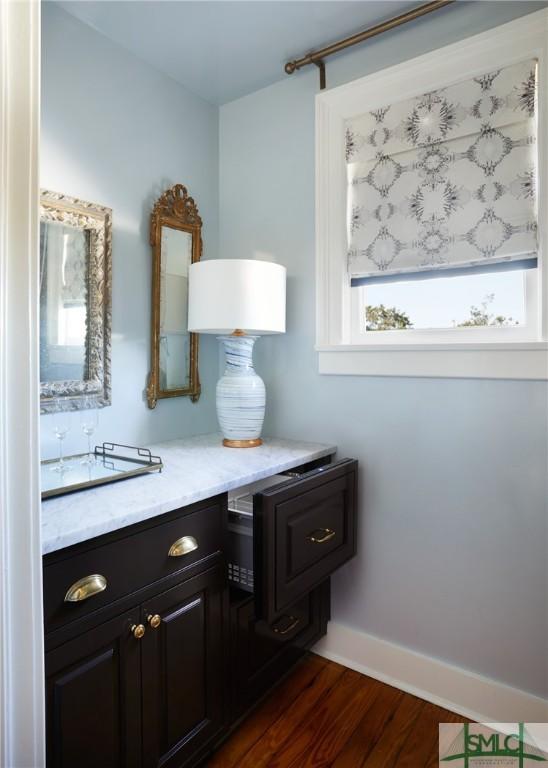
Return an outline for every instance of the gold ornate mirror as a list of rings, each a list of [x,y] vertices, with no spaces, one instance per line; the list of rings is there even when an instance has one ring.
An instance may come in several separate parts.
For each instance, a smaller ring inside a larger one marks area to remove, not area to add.
[[[158,399],[171,397],[190,396],[194,403],[200,397],[200,386],[198,368],[198,335],[188,331],[188,273],[190,264],[199,260],[202,252],[201,221],[196,204],[183,185],[178,184],[163,194],[155,204],[151,216],[150,238],[153,258],[152,285],[151,369],[147,390],[148,407],[155,408]]]

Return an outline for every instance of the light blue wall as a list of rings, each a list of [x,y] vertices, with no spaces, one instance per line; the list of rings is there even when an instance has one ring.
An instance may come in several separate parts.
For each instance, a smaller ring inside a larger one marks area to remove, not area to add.
[[[204,223],[204,258],[217,256],[218,226],[218,109],[186,91],[183,87],[139,60],[48,1],[43,4],[41,179],[42,187],[109,206],[113,209],[113,354],[112,358],[113,406],[102,411],[98,438],[140,444],[215,430],[214,390],[218,372],[217,341],[203,336],[200,351],[200,369],[203,393],[197,405],[187,397],[159,402],[155,410],[150,412],[143,397],[149,368],[151,250],[148,241],[149,214],[156,198],[175,182],[185,183],[198,204]],[[49,416],[41,418],[43,456],[50,456],[57,450]],[[68,451],[83,451],[85,443],[77,419],[73,417],[73,430],[66,442]]]
[[[288,266],[288,332],[285,337],[263,338],[256,346],[256,364],[268,387],[267,433],[336,442],[341,454],[357,457],[361,463],[359,556],[334,578],[333,619],[530,692],[548,695],[547,665],[548,541],[547,518],[547,387],[544,383],[319,376],[314,346],[314,97],[318,87],[318,72],[311,69],[222,107],[220,129],[220,256],[227,258],[260,256]],[[461,3],[327,62],[328,85],[334,86],[539,8],[538,3]]]

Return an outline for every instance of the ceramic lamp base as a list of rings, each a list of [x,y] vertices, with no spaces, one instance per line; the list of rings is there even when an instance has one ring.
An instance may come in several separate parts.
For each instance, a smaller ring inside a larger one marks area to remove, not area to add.
[[[257,337],[243,335],[219,336],[224,348],[226,363],[225,372],[217,384],[216,399],[218,420],[223,434],[223,445],[234,448],[255,447],[262,444],[260,437],[264,420],[266,396],[264,384],[253,368],[252,355],[253,346]]]

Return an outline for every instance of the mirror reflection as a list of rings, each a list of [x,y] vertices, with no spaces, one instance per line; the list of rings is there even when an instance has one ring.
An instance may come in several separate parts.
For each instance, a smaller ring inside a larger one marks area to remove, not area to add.
[[[166,226],[161,227],[160,296],[160,344],[159,348],[160,366],[160,389],[164,391],[181,389],[189,387],[190,357],[190,335],[187,330],[188,300],[188,273],[192,258],[192,233]]]
[[[89,233],[86,229],[70,226],[60,222],[42,221],[40,225],[40,378],[41,382],[84,381],[88,378],[86,347],[86,338],[88,319],[88,279]]]

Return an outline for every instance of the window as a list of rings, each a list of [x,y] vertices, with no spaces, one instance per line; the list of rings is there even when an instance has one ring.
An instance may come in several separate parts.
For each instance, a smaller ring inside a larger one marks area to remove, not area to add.
[[[403,375],[449,375],[548,378],[548,356],[543,299],[546,292],[542,261],[544,216],[537,199],[547,179],[544,146],[537,147],[538,119],[544,112],[547,55],[546,10],[317,96],[317,336],[321,372],[331,372],[329,363],[339,353],[333,373],[368,371],[364,354],[370,353],[371,370],[382,375],[379,352],[406,353],[398,366],[384,353],[385,368]],[[413,364],[412,350],[442,354],[431,354],[425,374]],[[491,375],[484,359],[476,368],[479,354],[496,361]],[[461,356],[462,369],[456,357],[447,367],[447,352]],[[351,353],[363,356],[358,365]]]
[[[524,271],[490,275],[473,275],[412,282],[406,282],[362,288],[364,332],[378,331],[385,329],[447,329],[470,327],[520,327],[526,323],[525,310]],[[392,318],[385,312],[379,312],[379,307],[391,308]],[[399,317],[396,313],[395,307],[399,308]]]
[[[388,333],[394,338],[419,338],[419,333],[450,332],[445,339],[478,341],[487,338],[493,338],[493,332],[503,328],[507,338],[525,338],[536,317],[535,307],[526,301],[536,294],[536,271],[515,270],[490,274],[475,274],[388,283],[373,284],[352,289],[355,305],[354,309],[352,342],[360,344],[368,343],[373,333],[377,338]]]

